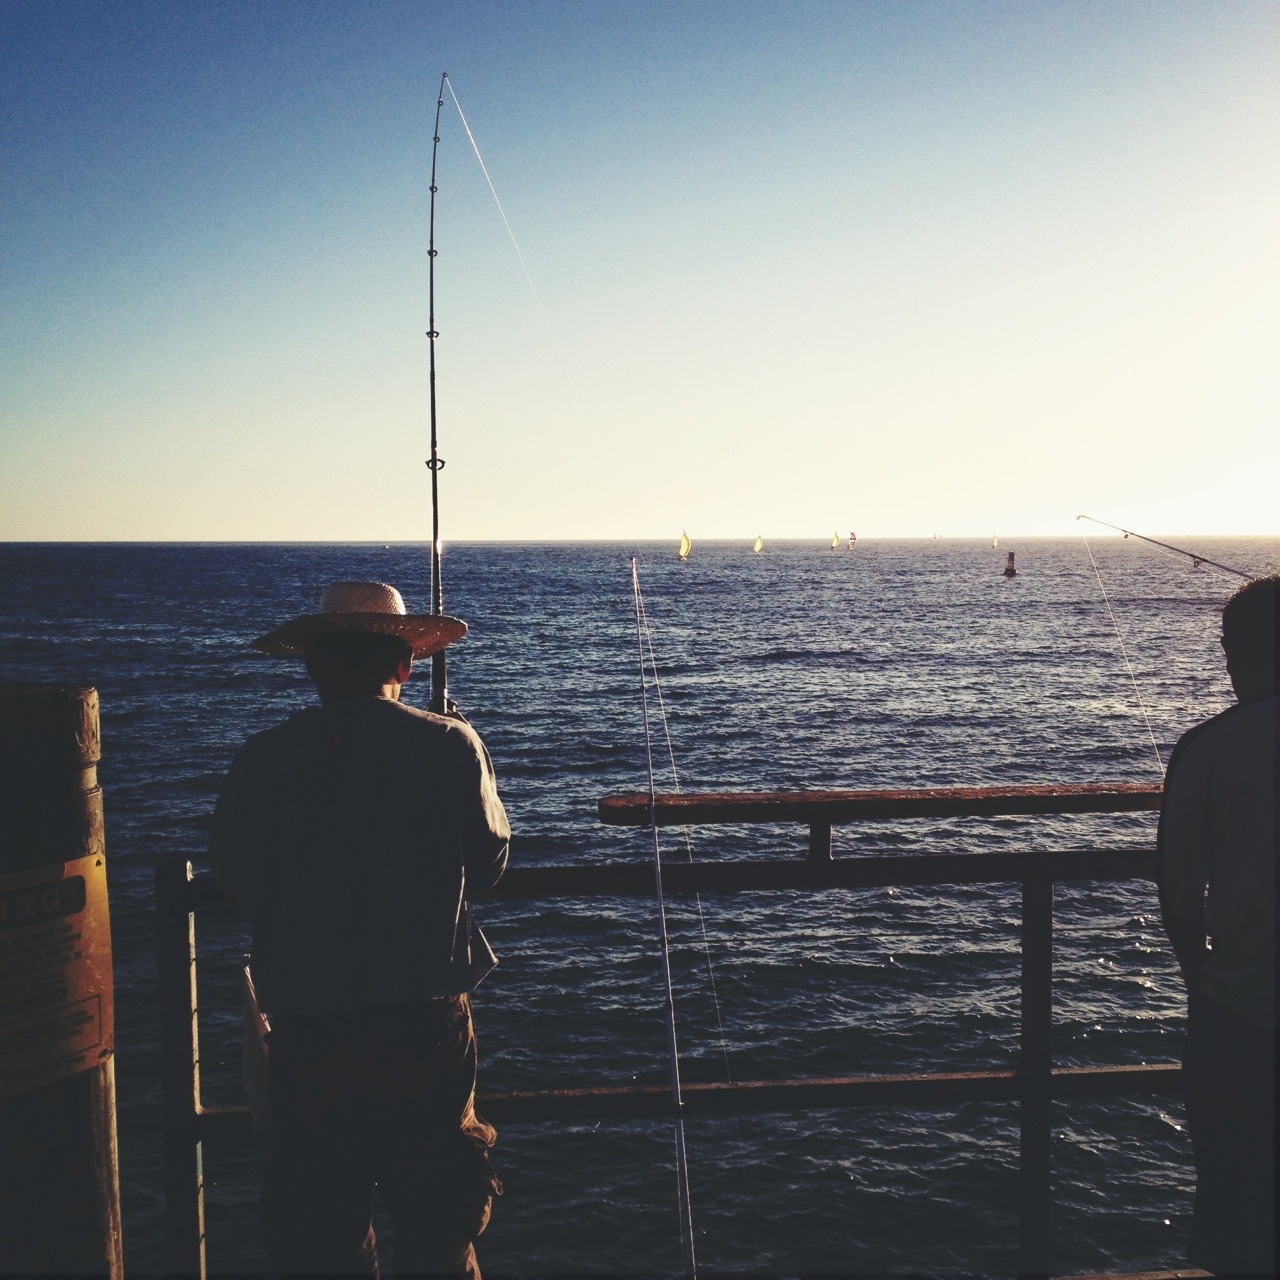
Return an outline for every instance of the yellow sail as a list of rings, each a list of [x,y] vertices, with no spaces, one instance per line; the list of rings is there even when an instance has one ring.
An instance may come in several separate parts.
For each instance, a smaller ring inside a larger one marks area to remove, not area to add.
[[[692,543],[686,531],[682,533],[680,541],[678,554],[680,560],[687,560],[692,547]]]
[[[839,532],[833,532],[833,536],[830,545],[831,549],[834,550],[838,549],[840,544]]]
[[[764,542],[762,535],[758,535],[753,546],[753,551],[758,554],[763,550]]]

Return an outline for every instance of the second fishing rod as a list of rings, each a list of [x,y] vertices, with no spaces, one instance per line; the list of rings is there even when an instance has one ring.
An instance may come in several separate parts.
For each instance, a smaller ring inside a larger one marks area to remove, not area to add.
[[[1122,533],[1125,538],[1134,537],[1163,549],[1191,560],[1196,567],[1207,565],[1246,580],[1251,580],[1254,575],[1220,563],[1199,554],[1194,553],[1125,528],[1111,524],[1085,514],[1081,514],[1076,517],[1077,521],[1085,520]]]

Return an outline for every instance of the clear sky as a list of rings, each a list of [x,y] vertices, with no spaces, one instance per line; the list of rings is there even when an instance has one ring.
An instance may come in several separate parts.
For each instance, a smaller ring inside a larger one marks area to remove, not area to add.
[[[1280,216],[1280,3],[1237,0],[1058,2],[504,0],[109,2],[0,0],[0,539],[429,539],[426,255],[431,128],[440,71],[448,70],[538,289],[535,298],[447,94],[440,150],[437,285],[442,531],[446,539],[709,537],[1072,533],[1078,511],[1151,533],[1280,533]]]

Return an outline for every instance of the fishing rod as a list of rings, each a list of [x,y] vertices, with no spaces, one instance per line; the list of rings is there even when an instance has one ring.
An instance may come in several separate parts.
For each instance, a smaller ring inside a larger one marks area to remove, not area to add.
[[[447,89],[495,203],[575,397],[581,402],[581,394],[570,373],[569,366],[533,280],[531,273],[448,74],[443,72],[440,81],[434,127],[431,172],[428,264],[429,270],[430,406],[431,456],[426,464],[432,473],[432,614],[443,614],[441,578],[441,550],[439,534],[438,476],[446,461],[438,455],[435,342],[438,336],[434,316],[434,267],[437,254],[434,235],[437,163],[441,114]],[[445,652],[433,654],[431,710],[442,713],[455,708],[448,698]]]
[[[443,615],[438,479],[446,461],[438,455],[436,377],[436,340],[438,336],[434,315],[434,267],[437,254],[434,233],[437,184],[436,178],[441,110],[444,104],[443,92],[448,79],[446,71],[442,76],[438,96],[433,135],[429,211],[428,285],[429,317],[429,385],[430,457],[426,464],[431,473],[432,534],[431,561],[431,614]],[[431,710],[442,715],[450,709],[447,684],[446,652],[442,649],[432,655]]]
[[[1201,555],[1196,554],[1135,532],[1086,515],[1082,514],[1076,517],[1077,521],[1087,520],[1122,533],[1125,538],[1134,537],[1190,559],[1195,567],[1205,564],[1246,580],[1252,580],[1253,575],[1219,563]]]

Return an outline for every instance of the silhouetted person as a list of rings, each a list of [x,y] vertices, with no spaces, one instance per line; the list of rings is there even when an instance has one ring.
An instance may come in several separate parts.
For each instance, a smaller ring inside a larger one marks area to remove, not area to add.
[[[320,702],[248,740],[234,759],[213,817],[209,851],[217,881],[244,904],[253,924],[252,971],[262,1007],[269,1016],[268,1099],[270,1142],[263,1191],[264,1218],[273,1265],[283,1274],[378,1274],[370,1202],[375,1181],[394,1222],[397,1274],[478,1274],[473,1243],[488,1221],[492,1195],[500,1190],[487,1161],[495,1131],[474,1113],[477,1060],[469,993],[497,961],[467,912],[467,899],[496,884],[507,862],[509,829],[486,749],[464,719],[418,711],[398,701],[414,657],[438,651],[465,632],[465,623],[435,615],[406,615],[399,593],[382,583],[337,583],[323,594],[320,613],[293,620],[254,643],[266,653],[304,656]]]
[[[1189,1257],[1194,1264],[1218,1274],[1275,1274],[1275,1171],[1277,761],[1280,756],[1280,661],[1276,632],[1280,576],[1252,580],[1234,594],[1222,610],[1222,643],[1237,704],[1182,736],[1169,762],[1158,837],[1159,885],[1163,921],[1182,970],[1188,993],[1188,1035],[1184,1066],[1187,1112],[1196,1168],[1196,1195]]]

